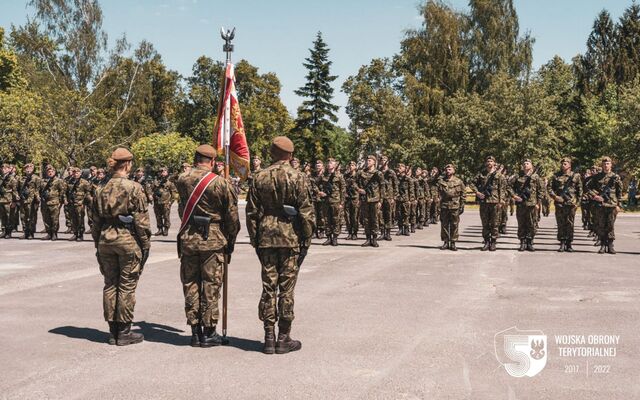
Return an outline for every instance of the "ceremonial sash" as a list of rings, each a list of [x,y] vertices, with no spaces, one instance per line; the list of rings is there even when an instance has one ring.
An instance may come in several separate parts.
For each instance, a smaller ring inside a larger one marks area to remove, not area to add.
[[[198,183],[190,195],[185,207],[182,218],[181,225],[180,229],[178,233],[178,237],[186,227],[193,211],[203,194],[206,189],[209,185],[217,176],[214,172],[208,172]]]

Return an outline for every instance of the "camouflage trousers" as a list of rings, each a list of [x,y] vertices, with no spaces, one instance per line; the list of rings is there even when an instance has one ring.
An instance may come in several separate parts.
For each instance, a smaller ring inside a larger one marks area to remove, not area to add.
[[[558,232],[557,233],[557,239],[560,241],[573,241],[574,233],[575,216],[576,212],[576,207],[572,206],[568,206],[556,205],[555,210],[555,217],[556,219]]]
[[[426,198],[425,200],[424,211],[424,222],[429,222],[431,217],[431,211],[432,201],[430,198]]]
[[[430,213],[431,218],[435,221],[439,221],[440,219],[441,210],[440,205],[440,199],[437,197],[432,198]]]
[[[141,251],[134,242],[133,244],[122,246],[114,246],[99,244],[97,255],[100,271],[104,277],[103,302],[104,317],[106,321],[113,321],[125,323],[130,323],[133,319],[133,314],[136,302],[135,293],[141,271],[140,272]]]
[[[85,221],[85,206],[82,204],[71,204],[70,206],[71,224],[71,228],[74,234],[84,234],[85,230],[84,219]]]
[[[393,225],[394,204],[392,203],[392,199],[383,199],[382,204],[382,224],[385,229],[391,229]]]
[[[345,220],[348,233],[353,234],[357,234],[359,227],[359,211],[360,205],[359,201],[356,197],[355,199],[346,199],[344,207],[345,215]]]
[[[20,207],[20,214],[22,222],[23,230],[28,230],[31,232],[35,232],[37,221],[37,217],[38,203],[34,202],[26,203],[23,202]]]
[[[325,219],[323,207],[323,203],[318,201],[318,202],[313,202],[315,211],[316,219],[316,231],[319,232],[324,232],[325,228]]]
[[[379,202],[365,202],[367,201],[361,203],[361,213],[363,220],[363,224],[366,235],[377,235],[379,231],[379,210],[378,206]]]
[[[492,240],[496,240],[498,237],[498,230],[500,225],[502,214],[502,210],[497,203],[488,203],[480,202],[480,217],[482,224],[482,236],[485,241]]]
[[[410,202],[410,209],[409,216],[410,224],[414,226],[417,222],[417,200],[413,200],[411,201]]]
[[[444,242],[457,242],[459,235],[460,209],[455,209],[441,208],[440,212],[441,234],[441,240]]]
[[[219,308],[218,303],[220,296],[220,290],[223,280],[224,253],[220,250],[215,251],[209,251],[186,255],[181,256],[180,274],[185,302],[185,312],[188,325],[194,325],[201,324],[206,327],[211,327],[216,326],[219,318]]]
[[[56,204],[48,205],[43,202],[41,208],[42,217],[45,228],[48,233],[57,233],[59,229],[59,225],[60,205]]]
[[[164,228],[169,229],[171,224],[170,223],[170,219],[171,203],[160,203],[156,202],[154,205],[154,212],[157,224],[157,229],[162,229]]]
[[[297,281],[299,269],[297,264],[298,250],[290,248],[262,248],[258,250],[258,254],[262,267],[262,282],[263,288],[261,297],[258,308],[259,319],[263,322],[265,327],[270,326],[274,326],[277,321],[285,322],[289,323],[294,320],[294,292]]]
[[[71,229],[72,227],[72,216],[71,212],[72,204],[68,204],[63,206],[63,210],[65,218],[65,225],[66,227]]]
[[[325,230],[327,234],[339,235],[341,232],[341,214],[342,210],[340,207],[342,203],[323,202],[323,214],[325,218]]]
[[[506,229],[508,220],[509,214],[508,206],[504,203],[500,209],[500,221],[499,225],[500,229]]]
[[[13,208],[10,214],[10,220],[12,227],[12,229],[17,230],[19,226],[20,222],[20,205],[16,204],[15,208]]]
[[[582,202],[580,206],[581,208],[581,220],[582,224],[588,228],[590,223],[590,216],[589,203],[587,202]]]
[[[9,230],[13,230],[15,228],[13,224],[13,219],[17,209],[11,207],[11,203],[2,203],[0,206],[0,220],[2,227],[5,231]]]
[[[595,207],[593,211],[594,211],[596,233],[601,241],[615,240],[615,234],[614,227],[618,212],[616,207]]]
[[[397,209],[398,213],[397,218],[399,228],[400,227],[409,227],[410,221],[410,201],[403,201],[401,202],[397,202]]]
[[[530,239],[534,239],[537,229],[537,219],[538,211],[535,206],[517,205],[516,208],[516,216],[518,224],[518,230],[517,235],[519,240]]]
[[[418,224],[422,224],[425,222],[426,206],[426,200],[423,198],[417,200],[416,219]]]

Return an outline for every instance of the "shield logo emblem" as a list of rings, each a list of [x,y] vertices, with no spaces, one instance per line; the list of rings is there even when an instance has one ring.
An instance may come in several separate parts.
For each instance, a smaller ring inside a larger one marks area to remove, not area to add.
[[[497,333],[494,337],[494,347],[497,360],[502,364],[509,375],[516,377],[521,377],[525,376],[532,377],[536,375],[546,366],[548,350],[547,345],[547,337],[542,331],[536,330],[519,330],[515,326]]]

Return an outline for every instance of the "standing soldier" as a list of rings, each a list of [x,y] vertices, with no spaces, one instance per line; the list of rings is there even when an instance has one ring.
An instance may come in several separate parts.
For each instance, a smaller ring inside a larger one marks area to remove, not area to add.
[[[497,170],[495,158],[492,156],[488,156],[485,161],[485,168],[474,179],[469,186],[475,192],[476,198],[480,206],[480,216],[482,224],[482,233],[484,244],[481,251],[495,251],[499,230],[500,223],[502,215],[501,211],[506,198],[506,181],[503,175]]]
[[[216,331],[219,315],[218,303],[223,277],[224,258],[230,259],[240,227],[239,223],[236,193],[228,180],[211,173],[215,162],[216,152],[212,146],[203,143],[196,150],[193,169],[178,179],[177,186],[181,198],[187,199],[183,220],[178,236],[178,250],[181,263],[180,273],[185,301],[185,309],[187,321],[192,330],[191,347],[210,347],[222,344],[222,338]]]
[[[410,210],[411,194],[413,190],[410,178],[407,175],[407,167],[402,163],[397,166],[398,188],[398,193],[396,206],[398,213],[397,219],[398,223],[398,229],[397,236],[410,236]]]
[[[588,193],[594,204],[594,216],[597,237],[600,242],[599,254],[605,253],[616,254],[614,246],[615,234],[614,227],[617,215],[621,211],[622,189],[622,185],[620,177],[612,171],[612,161],[610,157],[602,157],[601,164],[602,171],[594,175],[587,186]]]
[[[541,212],[542,216],[547,217],[549,216],[550,212],[550,202],[551,200],[549,196],[548,191],[545,190],[542,198],[541,205]],[[542,182],[543,188],[547,188],[549,186],[549,182],[548,178],[544,177]]]
[[[319,195],[322,177],[324,174],[324,164],[322,160],[316,160],[315,169],[314,173],[311,177],[311,190],[316,219],[316,238],[320,239],[325,237],[325,217],[323,211],[323,200]]]
[[[398,196],[398,179],[395,171],[392,170],[389,166],[389,160],[388,156],[384,155],[380,158],[382,163],[381,170],[383,175],[385,186],[384,194],[382,204],[383,239],[384,240],[391,241],[391,230],[394,218],[396,205],[396,199]]]
[[[23,229],[23,239],[32,239],[36,228],[37,218],[37,211],[39,207],[40,199],[39,189],[41,184],[41,178],[33,173],[34,171],[34,166],[32,163],[24,164],[23,170],[24,174],[21,178],[19,184],[20,206],[20,211]]]
[[[431,169],[428,183],[431,191],[431,206],[430,215],[432,224],[436,224],[440,218],[440,202],[438,184],[440,177],[440,170],[435,166]]]
[[[104,318],[108,322],[110,334],[108,343],[123,346],[143,342],[143,334],[131,332],[131,326],[135,304],[135,291],[149,253],[150,243],[150,225],[146,198],[139,184],[128,179],[132,166],[133,155],[125,148],[118,148],[112,154],[108,164],[112,171],[112,177],[104,187],[99,189],[93,201],[94,221],[91,232],[97,251],[96,255],[101,272],[104,278],[103,300]]]
[[[45,179],[42,180],[40,189],[41,209],[45,228],[47,235],[42,239],[56,241],[59,228],[59,220],[60,208],[64,201],[65,191],[66,187],[64,181],[56,176],[56,169],[51,165],[47,165],[45,171]]]
[[[170,215],[171,207],[177,196],[177,191],[175,185],[168,178],[169,175],[167,167],[161,167],[159,171],[159,177],[152,183],[152,188],[154,207],[154,212],[156,219],[158,231],[153,235],[158,236],[168,236],[168,232],[171,225],[170,220]]]
[[[322,245],[327,245],[338,246],[337,238],[341,231],[341,215],[345,198],[345,183],[344,179],[340,173],[336,168],[338,166],[336,159],[330,158],[327,163],[327,169],[319,181],[319,191],[318,196],[322,199],[323,207],[323,214],[325,218],[327,239]]]
[[[572,172],[572,166],[570,157],[564,157],[561,161],[561,166],[560,171],[556,172],[548,183],[548,193],[550,198],[554,200],[555,210],[555,214],[558,232],[557,237],[560,242],[559,252],[573,252],[572,244],[574,233],[574,225],[576,210],[582,196],[582,182],[579,174]]]
[[[65,225],[68,229],[63,233],[73,233],[72,224],[72,220],[73,220],[71,211],[72,205],[67,201],[65,196],[65,202],[64,200],[63,210],[65,218]],[[65,184],[65,193],[66,195],[66,189],[70,186],[72,181],[74,178],[74,172],[73,174],[74,167],[69,166],[66,171],[66,175],[63,179]]]
[[[299,159],[298,159],[294,157],[294,158],[291,159],[290,164],[294,169],[300,171],[300,163]]]
[[[359,227],[359,210],[360,206],[359,201],[359,197],[357,181],[357,165],[355,161],[349,161],[348,170],[344,177],[346,190],[344,207],[345,217],[348,235],[347,240],[356,240]]]
[[[429,183],[429,175],[426,167],[422,172],[422,180],[423,190],[425,198],[424,207],[424,217],[423,226],[428,228],[430,221],[430,213],[432,201],[431,194],[431,189]]]
[[[536,234],[537,220],[537,215],[543,195],[544,189],[542,185],[542,180],[534,170],[531,160],[525,159],[522,164],[522,169],[519,175],[513,178],[511,185],[512,198],[514,199],[516,206],[516,216],[518,224],[518,238],[520,241],[519,251],[534,251],[533,241]]]
[[[438,194],[440,201],[441,239],[444,243],[441,247],[441,251],[448,249],[453,251],[457,251],[456,242],[458,239],[458,231],[460,216],[464,210],[464,206],[465,186],[462,180],[455,176],[455,166],[450,163],[445,166],[445,175],[439,179],[437,184]]]
[[[366,167],[359,172],[357,180],[358,192],[360,195],[360,201],[366,240],[362,247],[370,246],[373,247],[378,247],[377,238],[379,228],[378,211],[381,206],[381,193],[384,183],[384,178],[382,173],[376,169],[376,155],[368,155],[366,162]]]
[[[423,229],[425,212],[425,204],[426,200],[425,195],[425,187],[422,174],[422,168],[416,167],[414,178],[415,182],[416,204],[416,224],[415,228],[421,230]]]
[[[412,168],[411,166],[407,165],[406,170],[406,174],[411,186],[410,195],[410,209],[409,213],[410,231],[411,233],[415,233],[416,220],[417,216],[417,183],[415,178],[413,177]]]
[[[133,181],[141,185],[144,194],[147,201],[147,205],[152,204],[153,198],[151,184],[146,176],[143,168],[137,168],[133,177]]]
[[[507,188],[509,180],[507,173],[507,169],[502,165],[498,165],[497,169],[500,174],[504,177],[504,185],[505,191],[503,195],[501,204],[500,209],[500,222],[498,230],[499,234],[507,234],[507,224],[509,216],[509,212],[512,207],[513,202],[512,198],[508,194],[508,188]],[[514,213],[511,211],[511,215]]]
[[[2,175],[0,181],[0,217],[4,231],[1,236],[6,239],[11,238],[11,235],[14,228],[13,221],[13,216],[17,209],[20,199],[18,192],[18,181],[11,173],[11,166],[8,164],[2,164]]]
[[[301,349],[301,342],[290,338],[290,334],[292,322],[294,318],[294,292],[300,266],[309,248],[314,230],[314,213],[305,176],[291,167],[290,162],[294,148],[293,141],[283,136],[273,138],[270,151],[273,164],[255,175],[250,185],[247,197],[246,222],[251,244],[255,248],[262,266],[262,276],[263,288],[259,306],[259,319],[263,322],[265,334],[263,353],[268,354],[283,354]],[[277,321],[279,330],[277,343],[275,339],[275,325]]]
[[[85,203],[91,201],[92,186],[88,181],[81,177],[81,169],[73,167],[72,172],[72,178],[66,188],[65,204],[69,205],[71,217],[71,226],[73,234],[69,241],[82,241],[85,230],[84,220],[85,218]]]
[[[586,187],[587,187],[588,183],[592,176],[591,169],[586,169],[583,176],[582,183],[582,196],[580,200],[581,214],[581,218],[583,229],[586,230],[590,229],[590,201]]]
[[[252,160],[252,172],[254,173],[258,172],[262,169],[261,166],[261,160],[258,156],[254,156]]]

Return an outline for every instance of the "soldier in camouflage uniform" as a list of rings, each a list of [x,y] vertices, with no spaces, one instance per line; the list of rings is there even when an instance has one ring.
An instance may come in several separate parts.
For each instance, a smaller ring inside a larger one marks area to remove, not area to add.
[[[510,209],[512,202],[511,196],[508,195],[507,190],[507,184],[509,180],[506,168],[502,165],[498,165],[497,169],[500,174],[504,177],[505,192],[503,198],[500,208],[500,221],[498,230],[499,234],[507,234],[507,226],[509,215]],[[511,215],[514,213],[511,211]]]
[[[507,196],[505,177],[497,170],[496,163],[494,156],[488,156],[485,161],[485,167],[473,180],[468,187],[475,192],[476,199],[480,206],[480,216],[483,228],[482,233],[484,244],[481,251],[495,251],[502,214],[502,208]]]
[[[414,176],[415,186],[414,190],[416,194],[416,224],[415,229],[422,230],[424,225],[425,209],[426,200],[425,193],[425,187],[422,174],[422,168],[416,167]]]
[[[263,322],[265,334],[263,353],[268,354],[278,353],[282,354],[301,349],[301,342],[290,338],[290,334],[292,322],[294,318],[294,292],[300,266],[309,248],[314,230],[315,218],[306,176],[291,167],[289,163],[295,146],[288,138],[281,136],[273,139],[271,150],[272,165],[256,174],[249,188],[246,209],[246,222],[251,244],[256,250],[262,266],[262,276],[263,288],[259,306],[259,318]],[[275,339],[275,325],[277,321],[279,329],[277,343]]]
[[[415,234],[415,230],[417,221],[417,181],[413,175],[412,166],[407,165],[406,173],[411,185],[410,198],[410,214],[409,212],[410,232]]]
[[[40,186],[41,210],[46,233],[48,234],[42,239],[56,241],[59,228],[59,220],[60,208],[64,201],[66,186],[63,180],[57,177],[55,168],[51,165],[47,165],[45,169],[45,177],[41,182]]]
[[[210,347],[222,344],[222,339],[216,331],[219,315],[218,301],[223,280],[224,257],[230,258],[233,252],[237,235],[240,230],[237,203],[237,196],[230,182],[222,177],[216,176],[208,185],[189,216],[185,215],[189,220],[183,223],[178,237],[180,262],[180,273],[185,301],[185,310],[187,321],[192,330],[191,347]],[[177,188],[181,198],[188,199],[202,178],[211,171],[215,163],[216,151],[211,145],[200,145],[196,150],[193,170],[181,175],[177,182]]]
[[[384,186],[382,206],[383,240],[391,241],[391,231],[394,221],[394,217],[396,210],[396,199],[398,196],[398,179],[395,171],[392,170],[389,166],[389,160],[388,156],[384,155],[381,158],[381,170],[383,174],[384,182]]]
[[[294,169],[300,171],[300,163],[299,159],[298,159],[294,157],[294,158],[291,159],[290,164]]]
[[[17,232],[21,230],[19,230],[20,220],[20,203],[19,200],[15,207],[14,211],[11,215],[11,219],[13,228],[11,228]],[[20,187],[19,185],[20,181],[20,177],[17,173],[16,165],[10,163],[10,174],[16,181],[17,190],[18,192],[18,196],[20,195],[19,191]]]
[[[430,216],[432,224],[436,224],[440,219],[440,202],[439,193],[437,185],[439,181],[440,177],[440,170],[434,166],[430,171],[428,183],[430,188],[431,202]]]
[[[564,157],[561,161],[561,167],[559,171],[554,174],[548,184],[548,195],[554,201],[555,209],[555,214],[558,232],[557,237],[560,242],[559,252],[573,252],[572,243],[574,235],[574,225],[576,210],[582,196],[582,182],[579,174],[572,172],[572,163],[570,158]]]
[[[407,174],[407,166],[401,163],[397,167],[398,189],[398,193],[396,205],[398,213],[397,215],[398,229],[397,236],[410,236],[410,217],[412,193],[414,189],[410,178]]]
[[[149,255],[150,241],[150,226],[146,198],[139,184],[128,179],[132,164],[133,155],[125,148],[118,148],[113,152],[108,164],[112,171],[112,177],[106,185],[98,190],[93,200],[94,222],[91,232],[97,250],[96,254],[101,273],[104,277],[103,300],[104,318],[108,322],[110,334],[109,343],[121,346],[143,342],[143,334],[131,332],[131,326],[135,304],[135,291],[145,263]]]
[[[587,192],[586,187],[592,175],[591,173],[591,169],[586,169],[583,176],[582,183],[582,196],[580,200],[581,214],[581,218],[583,229],[586,230],[590,229],[590,200]]]
[[[73,235],[68,241],[82,241],[85,230],[84,220],[85,218],[85,203],[91,203],[92,186],[88,181],[81,177],[81,170],[78,168],[72,168],[72,178],[67,185],[65,195],[65,204],[69,204],[72,223],[72,229]]]
[[[32,239],[34,236],[37,220],[37,212],[40,202],[39,188],[41,183],[41,178],[33,173],[34,171],[34,165],[30,163],[24,165],[23,170],[24,174],[19,181],[20,211],[23,228],[23,239]]]
[[[534,170],[531,160],[525,159],[522,164],[522,169],[519,175],[514,177],[510,185],[510,193],[516,204],[516,216],[518,223],[518,231],[517,235],[520,242],[519,251],[535,251],[533,244],[537,228],[537,212],[546,188],[543,187],[542,180]]]
[[[377,240],[379,225],[378,212],[381,206],[381,193],[383,189],[384,181],[383,174],[377,170],[376,165],[377,159],[375,155],[368,155],[366,162],[366,167],[358,173],[357,184],[360,197],[361,211],[366,238],[366,240],[361,247],[379,247]]]
[[[73,233],[72,224],[72,204],[66,201],[66,195],[65,200],[63,206],[63,210],[65,218],[65,225],[67,229],[64,233]],[[74,167],[69,166],[66,171],[66,175],[63,179],[65,186],[65,190],[69,187],[74,175],[73,170],[74,172]]]
[[[615,235],[614,227],[617,215],[621,211],[622,191],[622,183],[620,177],[612,171],[612,161],[610,157],[602,157],[601,164],[602,171],[594,175],[590,180],[587,189],[588,193],[594,204],[594,215],[597,236],[600,242],[599,254],[605,253],[615,254],[616,252],[614,247]]]
[[[182,218],[185,206],[188,199],[180,195],[180,191],[178,190],[179,197],[178,202],[178,211],[180,219],[182,220]],[[191,172],[192,168],[191,164],[185,162],[185,163],[182,164],[182,172],[179,174],[177,179],[188,174]]]
[[[423,190],[425,198],[424,207],[423,226],[428,228],[430,221],[430,213],[432,201],[431,194],[431,189],[429,185],[429,172],[425,168],[422,172],[422,180]]]
[[[322,201],[323,207],[322,212],[325,218],[326,227],[325,227],[327,239],[322,245],[327,245],[338,246],[337,239],[341,231],[341,222],[343,205],[346,195],[346,190],[344,178],[337,169],[338,162],[331,157],[327,162],[327,168],[325,172],[319,179],[319,189],[318,196]]]
[[[2,176],[0,176],[0,220],[2,224],[3,231],[0,235],[0,237],[7,239],[11,238],[11,235],[14,228],[13,221],[13,216],[17,211],[17,209],[20,199],[18,191],[18,181],[11,173],[11,168],[9,164],[2,164]]]
[[[315,169],[310,178],[311,180],[311,186],[312,202],[313,202],[316,220],[316,238],[324,238],[325,234],[325,217],[323,211],[323,200],[319,195],[322,177],[324,174],[324,164],[322,160],[316,160]]]
[[[159,175],[153,183],[151,187],[154,205],[154,212],[156,219],[158,231],[153,235],[158,236],[168,236],[168,232],[171,225],[170,218],[171,206],[178,196],[176,188],[173,182],[168,179],[169,174],[167,167],[161,167],[159,171]]]
[[[143,168],[138,168],[133,176],[132,180],[137,183],[141,185],[144,194],[148,205],[152,204],[153,198],[151,186],[151,182],[147,178]]]
[[[441,250],[448,250],[457,251],[456,242],[458,239],[458,231],[460,216],[464,212],[465,186],[462,180],[455,176],[455,167],[452,163],[445,165],[445,175],[438,180],[437,187],[440,204],[441,239],[443,243]]]
[[[348,233],[347,240],[356,240],[359,228],[359,211],[360,207],[357,180],[357,165],[355,161],[349,161],[348,170],[344,176],[346,192],[344,205],[345,219]]]

